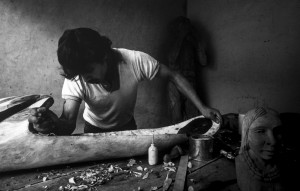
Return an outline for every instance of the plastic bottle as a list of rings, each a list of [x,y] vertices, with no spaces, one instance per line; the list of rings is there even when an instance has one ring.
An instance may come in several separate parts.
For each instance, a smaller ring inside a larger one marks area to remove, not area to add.
[[[154,144],[154,136],[153,134],[151,146],[149,147],[148,152],[148,161],[149,165],[156,165],[158,161],[158,151]]]

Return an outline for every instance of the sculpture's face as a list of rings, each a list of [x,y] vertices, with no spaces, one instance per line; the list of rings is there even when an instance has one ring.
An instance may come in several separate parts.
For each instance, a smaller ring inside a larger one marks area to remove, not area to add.
[[[261,159],[268,160],[272,159],[277,153],[278,151],[278,144],[281,138],[280,127],[281,129],[281,122],[279,118],[275,116],[270,114],[267,114],[263,116],[256,119],[251,125],[249,131],[248,137],[248,141],[250,149],[254,152],[256,156],[260,157]]]

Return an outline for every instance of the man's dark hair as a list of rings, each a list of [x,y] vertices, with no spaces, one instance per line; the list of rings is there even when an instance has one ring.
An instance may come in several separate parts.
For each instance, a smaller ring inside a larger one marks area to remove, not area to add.
[[[106,55],[110,54],[111,50],[111,44],[112,44],[111,40],[104,36],[102,36],[96,31],[92,29],[88,28],[78,28],[66,30],[60,38],[58,42],[58,47],[57,52],[58,60],[63,70],[62,74],[65,78],[73,80],[77,75],[84,74],[88,69],[89,64],[97,62],[98,63],[102,63]]]

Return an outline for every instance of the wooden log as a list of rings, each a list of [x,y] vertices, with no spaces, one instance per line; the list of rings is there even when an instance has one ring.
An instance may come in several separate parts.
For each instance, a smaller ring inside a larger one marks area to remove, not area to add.
[[[37,101],[25,109],[0,122],[0,172],[49,166],[56,165],[90,161],[146,155],[152,140],[153,133],[155,137],[155,144],[159,150],[163,150],[171,148],[188,140],[188,132],[193,132],[191,124],[197,129],[208,120],[202,116],[198,116],[174,125],[153,129],[143,129],[128,131],[124,131],[104,133],[86,133],[78,135],[62,136],[47,136],[33,133],[29,130],[31,125],[28,121],[29,109],[46,105],[53,104],[53,99],[49,96],[36,96],[28,100],[36,99]],[[212,135],[219,129],[220,125],[209,120],[211,125],[204,134]],[[5,107],[4,102],[1,107]],[[4,109],[2,112],[6,112]]]
[[[22,110],[27,108],[29,106],[37,101],[41,96],[37,95],[26,95],[28,96],[16,97],[16,96],[5,98],[0,99],[0,122],[12,115],[13,115]]]

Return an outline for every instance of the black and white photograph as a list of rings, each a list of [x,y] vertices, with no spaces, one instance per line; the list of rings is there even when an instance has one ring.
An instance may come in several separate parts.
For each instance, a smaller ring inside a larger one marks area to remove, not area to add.
[[[298,187],[299,147],[298,138],[300,114],[300,0],[0,0],[0,191],[214,191],[283,191],[294,190]]]

